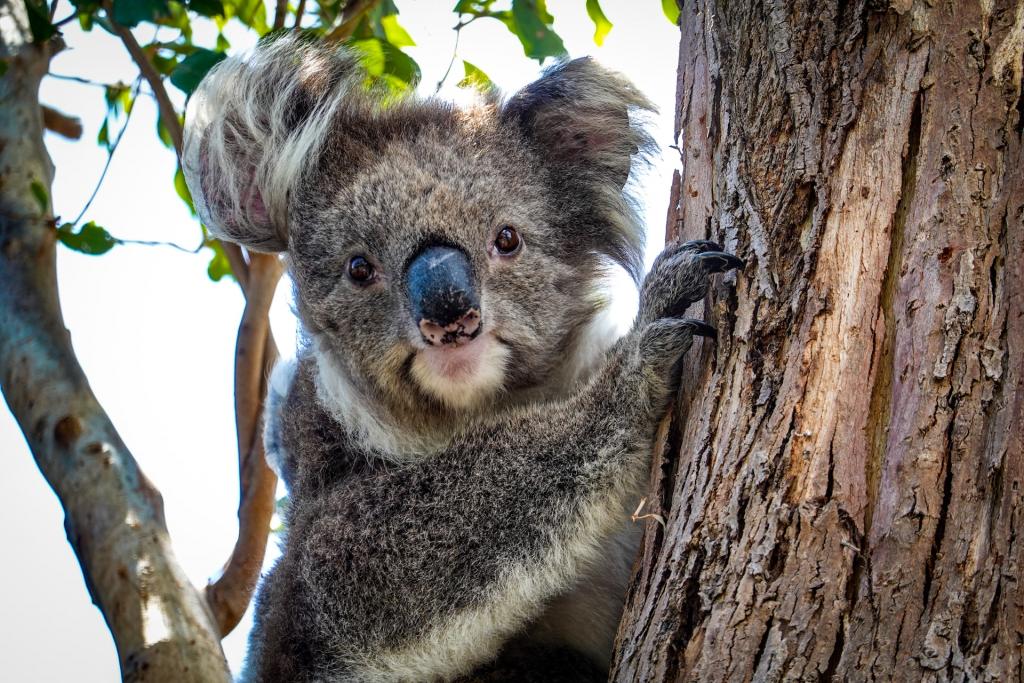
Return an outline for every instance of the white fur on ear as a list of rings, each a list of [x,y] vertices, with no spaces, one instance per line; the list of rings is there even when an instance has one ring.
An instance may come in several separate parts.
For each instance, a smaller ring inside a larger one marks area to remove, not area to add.
[[[361,93],[360,69],[356,58],[343,49],[326,47],[295,35],[264,41],[248,54],[230,58],[213,67],[192,96],[187,107],[182,158],[183,172],[200,218],[214,235],[258,251],[281,251],[287,248],[288,197],[322,146],[339,109],[353,110],[367,108],[367,99]]]

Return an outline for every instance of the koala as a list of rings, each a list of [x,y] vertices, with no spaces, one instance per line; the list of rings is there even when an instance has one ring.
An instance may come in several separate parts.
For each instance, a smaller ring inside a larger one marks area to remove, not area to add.
[[[490,93],[463,107],[435,98],[387,97],[370,89],[356,56],[290,34],[261,44],[249,55],[224,61],[208,74],[188,104],[183,166],[198,214],[214,235],[256,251],[284,254],[304,339],[296,362],[275,372],[266,421],[266,448],[290,491],[282,556],[259,588],[244,681],[605,681],[639,531],[628,519],[646,479],[655,432],[678,383],[678,367],[694,336],[714,337],[712,326],[682,316],[689,305],[705,296],[711,275],[743,265],[712,242],[674,243],[661,254],[639,288],[639,311],[626,334],[609,334],[606,277],[615,267],[641,281],[643,231],[624,187],[633,163],[653,148],[637,117],[653,107],[628,81],[585,58],[561,63],[509,98]]]

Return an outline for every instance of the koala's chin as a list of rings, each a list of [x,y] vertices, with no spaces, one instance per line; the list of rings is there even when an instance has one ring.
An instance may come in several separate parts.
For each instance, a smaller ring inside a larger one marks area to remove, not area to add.
[[[508,348],[489,333],[483,333],[465,344],[451,348],[427,346],[416,353],[411,368],[412,377],[424,393],[444,404],[447,408],[457,410],[471,410],[482,405],[501,391],[504,383],[510,353]]]

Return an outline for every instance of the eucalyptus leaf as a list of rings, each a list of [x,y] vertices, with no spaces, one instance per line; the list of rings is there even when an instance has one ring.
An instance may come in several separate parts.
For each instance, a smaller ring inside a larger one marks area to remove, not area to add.
[[[613,25],[604,14],[600,5],[599,0],[586,0],[586,9],[588,14],[595,26],[595,32],[593,38],[595,44],[599,46],[603,45],[605,38],[611,30]]]
[[[134,27],[143,22],[157,22],[160,18],[170,17],[171,11],[168,0],[113,0],[113,20],[124,27]]]
[[[397,48],[415,46],[415,42],[404,28],[397,22],[397,15],[393,14],[383,16],[380,21],[381,26],[386,40]]]
[[[464,77],[457,85],[461,88],[474,88],[482,92],[486,92],[494,89],[495,85],[485,72],[470,62],[463,60],[464,73]]]
[[[174,176],[174,183],[175,191],[188,207],[192,215],[195,216],[196,212],[193,199],[187,184],[181,167],[179,165]]]
[[[226,276],[234,277],[230,262],[225,253],[221,244],[218,240],[210,239],[205,244],[213,253],[207,267],[207,273],[209,278],[214,282],[218,282]]]
[[[184,59],[171,74],[170,79],[171,83],[188,95],[192,93],[210,69],[215,65],[227,57],[224,53],[201,48]]]
[[[188,9],[197,13],[203,16],[210,17],[223,16],[225,12],[225,8],[221,0],[189,0],[187,4]]]
[[[506,21],[506,24],[520,40],[527,56],[542,62],[549,57],[561,57],[567,53],[561,38],[549,27],[553,19],[547,11],[543,0],[512,0],[511,22]]]
[[[57,237],[60,242],[72,250],[91,255],[99,255],[105,253],[114,247],[118,242],[107,230],[90,221],[82,226],[76,233],[72,224],[66,223],[57,228]]]
[[[675,25],[679,25],[680,9],[677,0],[662,0],[662,6],[663,12],[668,20]]]

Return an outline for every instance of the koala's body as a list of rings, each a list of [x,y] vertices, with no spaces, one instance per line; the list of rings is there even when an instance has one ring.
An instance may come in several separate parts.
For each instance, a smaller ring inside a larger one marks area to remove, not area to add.
[[[288,487],[290,499],[282,557],[259,590],[245,678],[251,681],[604,681],[637,539],[628,510],[638,501],[657,424],[669,402],[681,357],[695,336],[712,334],[704,323],[680,317],[690,303],[704,297],[709,275],[740,264],[707,241],[674,246],[661,255],[641,288],[639,314],[624,336],[610,335],[602,284],[610,267],[639,278],[643,235],[623,190],[632,159],[652,144],[628,113],[651,108],[628,82],[584,59],[563,63],[506,101],[491,96],[464,110],[430,98],[383,103],[363,88],[361,71],[351,55],[290,36],[262,44],[249,57],[225,61],[207,76],[188,107],[184,161],[186,177],[201,217],[214,234],[256,250],[284,253],[295,285],[295,304],[307,341],[293,367],[275,374],[266,431],[267,447]]]

